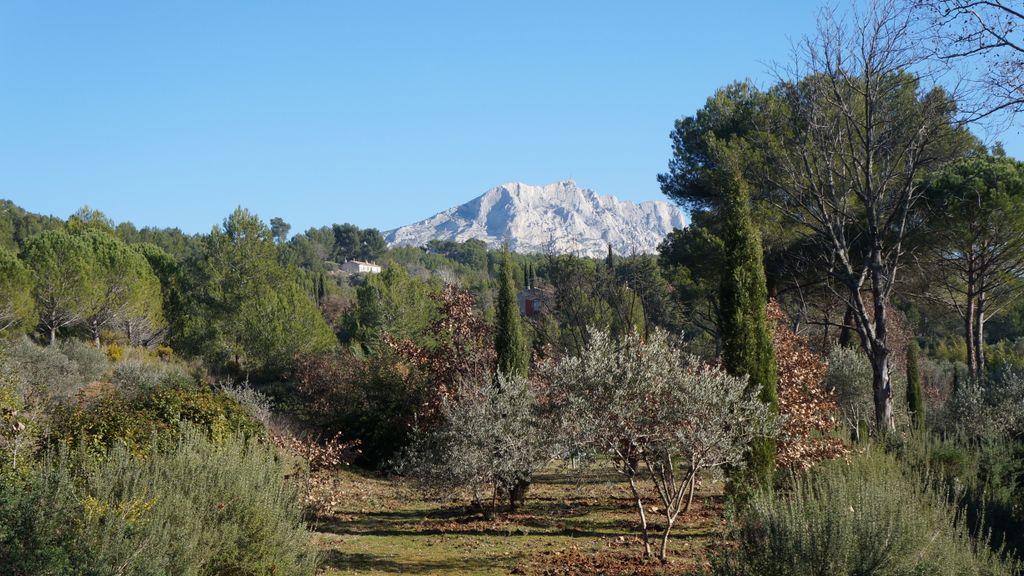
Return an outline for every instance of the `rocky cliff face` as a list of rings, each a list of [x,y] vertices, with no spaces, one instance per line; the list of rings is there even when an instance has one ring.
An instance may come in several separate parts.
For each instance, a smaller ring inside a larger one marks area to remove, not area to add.
[[[579,187],[572,181],[564,181],[542,186],[532,186],[520,183],[511,183],[498,186],[466,204],[448,209],[425,220],[389,231],[384,235],[390,245],[423,245],[432,240],[464,241],[470,239],[479,239],[496,248],[507,241],[511,250],[523,253],[572,253],[583,256],[599,257],[605,255],[609,242],[618,255],[655,252],[658,245],[671,230],[685,227],[684,215],[676,206],[664,201],[631,202],[618,200],[611,196],[602,196],[589,189]]]

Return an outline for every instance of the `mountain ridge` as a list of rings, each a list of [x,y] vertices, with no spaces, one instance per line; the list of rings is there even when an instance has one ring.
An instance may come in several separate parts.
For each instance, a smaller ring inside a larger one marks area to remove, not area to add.
[[[540,186],[511,182],[494,187],[468,202],[445,210],[423,220],[385,232],[385,240],[392,246],[421,246],[432,240],[464,241],[470,239],[480,239],[494,249],[507,241],[511,250],[523,253],[572,253],[584,256],[600,257],[606,253],[609,243],[617,254],[652,253],[672,229],[686,227],[685,217],[677,207],[665,201],[655,200],[641,202],[621,201],[610,195],[603,196],[590,189],[577,186],[571,179]]]

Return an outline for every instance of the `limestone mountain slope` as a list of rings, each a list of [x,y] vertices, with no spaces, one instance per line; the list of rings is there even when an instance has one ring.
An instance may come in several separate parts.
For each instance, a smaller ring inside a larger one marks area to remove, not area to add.
[[[507,241],[511,250],[523,253],[571,253],[583,256],[601,257],[606,253],[609,242],[618,255],[655,252],[658,245],[671,230],[685,227],[684,215],[676,206],[664,201],[649,201],[637,203],[617,200],[614,196],[601,196],[592,190],[579,187],[572,181],[562,181],[542,186],[512,183],[497,186],[471,201],[444,211],[425,220],[386,232],[385,237],[389,244],[421,246],[432,240],[464,241],[470,239],[481,239],[491,247],[497,247]]]

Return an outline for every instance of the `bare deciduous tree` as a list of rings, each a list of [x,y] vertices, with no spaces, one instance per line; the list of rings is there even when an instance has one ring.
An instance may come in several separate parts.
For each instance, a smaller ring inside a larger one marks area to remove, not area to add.
[[[836,291],[848,302],[860,344],[872,363],[876,425],[879,429],[894,428],[892,386],[890,380],[890,308],[899,273],[905,264],[905,240],[913,223],[911,210],[923,195],[918,182],[925,171],[941,165],[955,155],[965,135],[954,123],[955,103],[950,94],[938,87],[925,87],[922,77],[912,72],[925,64],[927,57],[914,30],[912,15],[892,1],[880,1],[848,14],[825,9],[820,16],[816,36],[804,40],[797,48],[794,61],[777,88],[769,125],[760,128],[758,151],[767,155],[774,200],[795,222],[810,229],[821,242],[824,265]]]
[[[1024,110],[1024,4],[1018,0],[907,0],[908,8],[920,19],[923,29],[928,31],[936,60],[947,64],[956,75],[980,90],[973,91],[974,98],[961,101],[961,113],[971,120],[981,120],[1003,112],[1013,114]]]

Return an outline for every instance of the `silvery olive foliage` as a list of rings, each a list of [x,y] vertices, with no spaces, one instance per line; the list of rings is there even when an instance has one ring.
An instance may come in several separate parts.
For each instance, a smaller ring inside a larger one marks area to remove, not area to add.
[[[822,386],[835,394],[840,408],[848,418],[869,418],[873,408],[873,398],[871,390],[872,369],[867,357],[860,350],[837,345],[829,354],[827,359],[828,367]]]
[[[651,555],[644,500],[638,484],[645,475],[653,482],[665,521],[659,557],[665,557],[669,534],[677,516],[688,508],[699,472],[724,466],[742,466],[750,441],[760,437],[776,437],[781,429],[777,418],[747,387],[746,378],[736,378],[681,353],[668,333],[656,329],[646,338],[636,333],[615,340],[606,332],[591,330],[589,342],[578,356],[568,357],[548,368],[549,394],[563,451],[567,454],[613,458],[631,485],[641,523],[645,555]]]
[[[968,376],[963,376],[946,406],[944,423],[946,427],[964,434],[971,438],[986,438],[991,439],[1024,434],[1024,374],[1008,371],[983,383]]]
[[[515,506],[518,491],[531,480],[531,475],[550,461],[551,445],[536,397],[524,378],[499,372],[490,379],[466,379],[457,383],[453,394],[442,398],[440,407],[441,425],[433,431],[417,434],[411,446],[397,464],[397,471],[411,477],[426,487],[449,491],[455,488],[470,489],[474,504],[481,506],[488,514],[495,510],[498,500],[508,498],[511,505]]]
[[[236,385],[229,383],[220,383],[215,387],[218,391],[234,400],[255,420],[267,427],[271,425],[271,420],[273,404],[271,398],[256,389],[254,389],[247,380]]]

